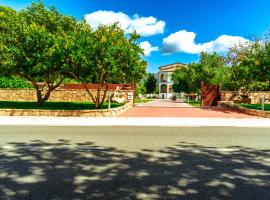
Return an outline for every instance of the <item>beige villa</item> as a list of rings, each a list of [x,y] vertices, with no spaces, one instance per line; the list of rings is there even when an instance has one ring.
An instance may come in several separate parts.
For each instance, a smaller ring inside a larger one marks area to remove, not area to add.
[[[158,76],[159,94],[159,98],[162,99],[169,99],[173,97],[174,93],[172,86],[173,85],[172,76],[173,72],[177,69],[187,65],[179,63],[175,63],[173,64],[162,66],[159,69]]]

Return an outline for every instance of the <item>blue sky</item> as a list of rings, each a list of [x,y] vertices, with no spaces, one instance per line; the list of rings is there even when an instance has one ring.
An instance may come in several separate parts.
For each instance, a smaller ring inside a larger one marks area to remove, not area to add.
[[[54,5],[61,13],[74,16],[80,20],[86,15],[90,25],[94,27],[102,23],[111,23],[112,20],[120,21],[121,26],[125,29],[127,33],[132,29],[136,29],[143,36],[140,40],[142,46],[146,51],[147,56],[144,58],[149,62],[148,70],[152,72],[157,71],[160,66],[176,62],[188,63],[198,61],[200,51],[214,52],[215,51],[222,53],[226,52],[227,48],[234,44],[251,40],[254,36],[259,36],[266,33],[270,26],[270,0],[166,0],[53,0],[44,0],[45,5]],[[16,9],[20,9],[25,7],[31,3],[31,0],[0,0],[0,4],[10,6]]]

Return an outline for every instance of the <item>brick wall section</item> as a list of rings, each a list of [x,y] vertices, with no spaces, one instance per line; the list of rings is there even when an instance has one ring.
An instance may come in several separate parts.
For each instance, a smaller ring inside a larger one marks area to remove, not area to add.
[[[85,90],[67,89],[60,89],[52,92],[48,101],[55,102],[91,102],[91,98],[90,97]],[[0,89],[0,101],[36,101],[37,99],[35,90],[31,89]],[[132,91],[123,91],[126,101],[127,101],[128,92],[134,92]],[[106,100],[107,102],[107,97]]]
[[[260,102],[260,97],[263,95],[265,95],[265,101],[266,103],[270,103],[270,91],[260,91],[256,92],[249,92],[249,97],[251,105],[252,104],[259,104]],[[222,91],[221,94],[221,101],[232,101],[236,103],[245,103],[243,102],[239,102],[239,99],[241,99],[238,94],[237,92],[233,91]]]
[[[231,108],[240,112],[250,115],[266,118],[270,118],[270,111],[266,111],[251,109],[240,106],[233,103],[233,101],[228,102],[220,101],[219,103],[218,101],[218,106],[224,107],[227,108]]]
[[[133,102],[130,102],[121,107],[109,109],[95,110],[40,110],[34,109],[36,110],[26,109],[0,109],[0,116],[43,116],[64,117],[108,117],[117,116],[121,115],[133,106]]]

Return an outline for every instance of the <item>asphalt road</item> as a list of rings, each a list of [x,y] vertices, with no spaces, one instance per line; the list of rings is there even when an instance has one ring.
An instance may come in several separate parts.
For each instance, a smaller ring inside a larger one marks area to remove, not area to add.
[[[206,127],[189,128],[169,127],[54,127],[0,126],[0,199],[62,200],[99,199],[160,199],[215,200],[219,199],[238,200],[247,200],[252,199],[270,200],[270,129],[258,128]]]

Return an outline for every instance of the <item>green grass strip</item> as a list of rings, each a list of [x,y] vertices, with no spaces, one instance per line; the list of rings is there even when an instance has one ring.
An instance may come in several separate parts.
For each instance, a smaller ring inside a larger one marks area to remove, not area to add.
[[[33,109],[52,110],[92,110],[94,109],[94,105],[93,103],[77,102],[45,102],[43,106],[37,106],[37,103],[35,102],[31,102],[11,101],[0,101],[0,109]],[[117,103],[111,103],[111,108],[116,108],[121,106],[125,104]],[[108,104],[107,102],[103,104],[102,109],[106,109],[108,108]]]
[[[247,108],[259,110],[261,110],[261,104],[240,104],[240,106]],[[264,107],[265,112],[266,111],[270,111],[270,104],[265,104]]]
[[[148,99],[135,99],[135,103],[146,103],[154,100]]]
[[[196,107],[200,107],[201,105],[200,106],[200,101],[198,100],[190,100],[188,103],[186,100],[186,103],[192,106]]]

